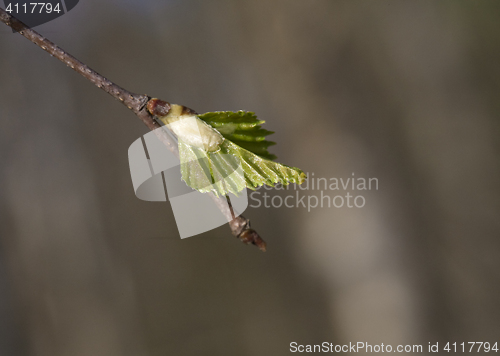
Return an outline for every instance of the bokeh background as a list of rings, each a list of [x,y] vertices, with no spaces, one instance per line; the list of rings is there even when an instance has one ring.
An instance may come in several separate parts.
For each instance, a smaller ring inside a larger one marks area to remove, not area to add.
[[[71,13],[35,29],[99,72],[129,90],[189,106],[199,112],[242,109],[256,112],[279,144],[271,148],[283,163],[299,167],[318,178],[377,177],[380,189],[362,192],[366,199],[364,208],[249,208],[245,214],[268,243],[268,253],[236,241],[226,226],[180,241],[170,205],[138,201],[132,189],[127,156],[128,146],[148,129],[122,105],[3,24],[0,33],[0,355],[288,355],[291,341],[303,344],[362,342],[397,345],[453,342],[500,341],[500,163],[499,117],[500,79],[500,3],[496,1],[334,1],[330,0],[270,1],[111,1],[83,0]],[[319,190],[307,190],[301,195],[320,195]],[[272,195],[287,196],[287,191],[267,191]],[[346,193],[327,191],[330,196]]]

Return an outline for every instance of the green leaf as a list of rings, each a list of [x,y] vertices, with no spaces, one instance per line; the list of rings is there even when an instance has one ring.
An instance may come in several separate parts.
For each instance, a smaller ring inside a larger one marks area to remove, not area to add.
[[[303,183],[306,178],[305,173],[298,168],[288,166],[260,157],[252,152],[241,147],[226,139],[221,146],[221,150],[217,153],[230,154],[238,158],[242,166],[247,188],[254,190],[259,186],[266,184],[272,186],[277,183],[284,185],[291,183],[295,183],[299,184]],[[215,154],[213,152],[211,156]]]
[[[240,111],[236,112],[224,111],[217,112],[210,112],[197,116],[201,119],[216,129],[227,139],[263,158],[273,160],[277,158],[275,155],[269,153],[267,148],[276,143],[266,140],[266,136],[274,133],[274,132],[263,129],[259,126],[266,121],[256,119],[256,115],[252,112]]]
[[[220,151],[216,153],[208,153],[203,149],[189,145],[181,141],[178,144],[182,178],[188,186],[203,193],[212,192],[217,195],[219,194],[224,195],[231,193],[237,196],[246,186],[244,174],[239,166],[239,159],[234,156],[222,154]]]
[[[181,170],[182,178],[188,186],[203,193],[212,192],[217,195],[224,195],[231,193],[236,195],[246,187],[253,190],[264,184],[272,186],[278,183],[285,185],[292,183],[301,184],[306,178],[304,172],[298,168],[284,165],[273,161],[276,157],[268,152],[267,148],[276,143],[266,140],[266,136],[274,133],[259,127],[264,121],[258,120],[253,112],[237,111],[239,112],[211,112],[197,116],[202,120],[218,130],[225,138],[218,151],[208,152],[201,148],[191,146],[179,139],[179,155],[181,162]]]
[[[229,193],[236,195],[246,187],[253,190],[258,187],[265,184],[273,186],[277,183],[284,185],[291,183],[301,184],[305,180],[306,176],[300,169],[288,166],[262,158],[251,152],[240,147],[226,139],[221,145],[218,152],[207,152],[203,149],[188,145],[179,140],[179,154],[181,162],[181,172],[182,178],[188,186],[203,193],[212,192],[217,195],[225,195]]]
[[[223,129],[228,134],[232,132],[237,129],[250,129],[256,126],[264,123],[265,121],[257,119],[256,115],[252,112],[240,111],[236,112],[226,111],[219,111],[215,112],[210,112],[197,116],[215,128],[219,129]]]

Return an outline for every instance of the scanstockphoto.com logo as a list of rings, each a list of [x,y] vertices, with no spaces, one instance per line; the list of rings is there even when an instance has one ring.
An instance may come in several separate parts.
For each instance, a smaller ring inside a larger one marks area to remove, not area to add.
[[[5,11],[25,24],[29,28],[31,28],[51,21],[59,17],[72,10],[79,2],[79,0],[46,0],[43,2],[23,1],[14,1],[4,0]]]
[[[181,165],[178,158],[174,156],[160,139],[162,133],[168,134],[166,127],[162,126],[138,139],[130,146],[128,154],[131,176],[135,194],[140,199],[145,201],[170,202],[178,230],[181,238],[185,238],[206,232],[225,224],[230,220],[214,208],[212,199],[207,195],[189,187],[181,178]],[[358,177],[353,172],[351,177],[343,178],[335,178],[315,177],[315,173],[310,173],[304,183],[300,185],[292,184],[286,188],[280,185],[274,186],[263,185],[248,196],[246,187],[236,195],[231,194],[231,201],[234,217],[239,216],[249,205],[254,208],[305,208],[308,212],[316,208],[363,208],[366,203],[365,192],[379,189],[378,178],[370,178]],[[241,164],[239,160],[231,165],[235,170],[226,172],[227,176],[218,177],[224,181],[244,176]],[[219,182],[214,179],[207,187],[211,187],[210,191],[217,191],[216,186]],[[224,160],[228,162],[237,158],[232,155],[224,155]],[[189,168],[191,160],[188,160],[183,168]],[[275,195],[270,195],[267,191],[274,191]],[[275,194],[286,193],[285,197]],[[191,216],[198,216],[194,221]],[[200,160],[197,156],[192,160]]]

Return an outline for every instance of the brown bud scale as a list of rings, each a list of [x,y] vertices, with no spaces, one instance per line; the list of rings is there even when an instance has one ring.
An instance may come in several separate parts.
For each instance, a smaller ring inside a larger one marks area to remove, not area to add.
[[[266,250],[266,245],[265,241],[261,238],[255,230],[251,229],[247,229],[242,232],[239,236],[239,238],[243,243],[248,244],[252,243],[253,244],[257,246],[261,251],[265,252]]]
[[[154,98],[150,100],[149,100],[147,104],[147,110],[153,115],[159,117],[163,117],[167,115],[169,113],[171,106],[168,102],[158,99]]]

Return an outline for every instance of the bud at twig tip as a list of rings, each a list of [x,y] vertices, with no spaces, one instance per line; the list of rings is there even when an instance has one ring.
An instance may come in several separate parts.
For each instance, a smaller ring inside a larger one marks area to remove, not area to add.
[[[251,229],[247,229],[242,232],[239,236],[239,238],[243,243],[248,244],[252,243],[253,244],[257,246],[261,251],[266,252],[266,245],[265,241],[261,238],[255,230]]]

